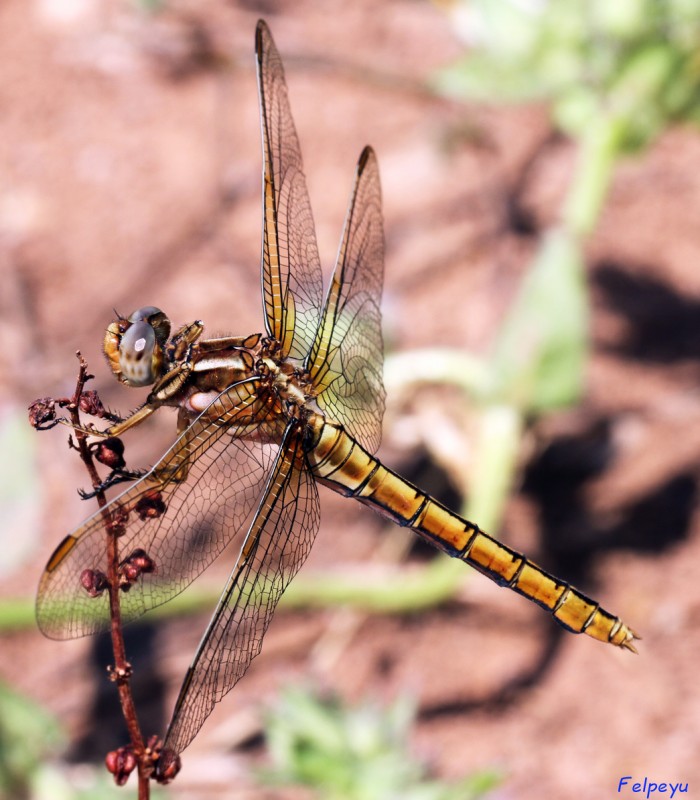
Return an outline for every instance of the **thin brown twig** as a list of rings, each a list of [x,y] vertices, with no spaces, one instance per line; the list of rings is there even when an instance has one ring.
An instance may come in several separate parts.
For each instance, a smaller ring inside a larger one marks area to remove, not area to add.
[[[107,502],[101,480],[95,465],[87,434],[83,431],[80,416],[80,402],[85,385],[93,376],[88,373],[86,360],[78,351],[79,372],[75,393],[67,409],[75,429],[76,447],[89,474],[96,498],[103,515],[106,537],[108,571],[107,576],[110,612],[110,632],[115,663],[109,670],[110,678],[116,683],[122,712],[130,738],[130,750],[136,761],[138,776],[138,800],[147,800],[150,796],[150,784],[149,779],[153,769],[152,749],[146,747],[139,723],[130,683],[132,669],[127,659],[122,627],[120,596],[119,566],[120,562],[118,540],[122,527],[119,520],[115,519],[114,513],[106,510]],[[117,771],[114,778],[119,783],[121,778]],[[112,756],[113,764],[118,757],[110,754],[107,761]]]
[[[72,429],[68,447],[77,451],[88,472],[93,489],[91,493],[79,492],[83,498],[96,497],[105,531],[106,573],[89,567],[80,574],[81,585],[94,599],[108,592],[111,638],[115,664],[108,666],[109,677],[116,684],[122,712],[129,735],[130,743],[108,753],[104,762],[118,785],[124,785],[132,771],[138,770],[138,800],[147,800],[150,796],[150,778],[164,784],[174,779],[180,768],[179,755],[169,752],[165,758],[160,739],[155,735],[145,741],[139,724],[130,684],[132,669],[127,659],[122,627],[121,591],[128,591],[140,576],[155,569],[154,563],[143,549],[138,548],[125,558],[120,559],[119,539],[126,531],[129,512],[118,501],[110,503],[105,496],[105,489],[123,481],[138,480],[144,473],[126,470],[123,456],[124,447],[120,439],[81,422],[80,413],[117,423],[124,421],[118,416],[105,409],[96,391],[84,387],[95,376],[89,375],[86,361],[78,351],[79,370],[75,391],[72,397],[55,398],[47,397],[36,400],[29,406],[29,422],[37,430],[49,430],[60,424],[68,424]],[[139,513],[152,516],[162,513],[162,501],[145,491],[136,507],[142,506]],[[95,461],[112,468],[106,480],[101,480]],[[69,419],[56,417],[56,408],[68,410]],[[91,436],[102,436],[99,444],[89,441]]]

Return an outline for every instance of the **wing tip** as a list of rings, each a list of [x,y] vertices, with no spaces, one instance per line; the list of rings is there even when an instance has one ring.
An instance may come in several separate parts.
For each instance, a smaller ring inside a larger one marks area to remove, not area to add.
[[[271,40],[271,33],[269,27],[264,19],[261,18],[257,20],[255,36],[255,50],[258,61],[261,61],[263,56],[264,50],[265,40]]]
[[[377,162],[377,156],[372,146],[366,145],[362,151],[358,161],[358,173],[361,174],[366,168],[368,163],[371,161],[375,163]]]

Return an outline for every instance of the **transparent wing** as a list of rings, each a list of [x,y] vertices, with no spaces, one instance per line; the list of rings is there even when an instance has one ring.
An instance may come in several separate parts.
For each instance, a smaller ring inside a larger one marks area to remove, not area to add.
[[[308,358],[307,366],[319,394],[317,400],[320,407],[333,419],[341,423],[369,452],[375,452],[381,440],[381,423],[384,410],[385,394],[382,378],[383,354],[380,305],[383,280],[384,246],[380,183],[377,160],[373,150],[367,146],[360,156],[338,256],[329,288],[321,322]]]
[[[42,632],[51,638],[64,639],[91,634],[109,627],[108,592],[92,598],[81,583],[81,573],[87,569],[108,572],[106,522],[111,518],[125,529],[118,542],[120,560],[142,548],[155,563],[155,571],[140,578],[121,598],[122,615],[127,622],[178,594],[217,557],[238,532],[245,532],[259,499],[261,489],[280,444],[281,434],[262,418],[269,412],[259,404],[256,381],[244,381],[227,389],[209,407],[214,419],[206,411],[189,426],[150,472],[110,502],[103,511],[96,512],[62,542],[51,557],[41,580],[37,598],[37,619]]]
[[[317,488],[306,464],[299,432],[291,422],[268,481],[256,515],[250,527],[237,562],[183,684],[164,743],[164,750],[178,754],[190,743],[215,705],[241,678],[261,648],[263,638],[282,593],[306,559],[317,532],[320,518]]]
[[[310,203],[304,175],[300,147],[290,109],[282,62],[267,25],[261,19],[256,29],[256,48],[264,165],[263,184],[263,221],[262,276],[263,302],[267,332],[282,344],[282,355],[301,359],[309,352],[319,320],[322,297],[322,276]]]

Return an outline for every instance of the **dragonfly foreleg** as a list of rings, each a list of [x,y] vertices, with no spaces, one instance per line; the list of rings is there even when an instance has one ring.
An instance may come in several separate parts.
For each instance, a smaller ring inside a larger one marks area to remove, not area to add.
[[[161,403],[154,404],[147,403],[125,418],[122,418],[114,414],[110,414],[110,418],[118,421],[107,429],[99,430],[91,423],[83,425],[78,425],[69,419],[65,418],[58,418],[54,420],[50,427],[59,424],[65,425],[73,430],[84,434],[88,436],[103,438],[118,437],[127,430],[141,422],[159,408]],[[49,426],[45,425],[44,429]]]
[[[153,475],[157,484],[162,487],[172,482],[181,483],[187,479],[192,456],[196,442],[197,435],[191,427],[191,418],[184,409],[180,409],[178,415],[177,429],[179,438],[169,457],[154,468]]]
[[[80,497],[84,500],[92,499],[101,493],[121,483],[128,482],[132,482],[141,478],[147,473],[147,470],[136,470],[114,469],[105,479],[90,492],[80,489],[77,490]]]
[[[192,348],[191,342],[187,347],[182,361],[178,363],[158,380],[145,403],[125,418],[121,418],[116,415],[109,415],[116,423],[101,432],[91,427],[77,427],[67,420],[63,423],[92,436],[105,437],[118,437],[130,429],[138,425],[162,406],[171,403],[187,382],[193,370]]]
[[[120,436],[128,430],[142,422],[177,394],[186,382],[192,370],[192,365],[189,355],[186,360],[179,364],[160,379],[148,397],[146,403],[133,412],[127,418],[120,418],[115,415],[111,415],[118,422],[104,430],[100,431],[91,426],[77,426],[68,420],[58,420],[61,422],[88,435],[104,438]]]

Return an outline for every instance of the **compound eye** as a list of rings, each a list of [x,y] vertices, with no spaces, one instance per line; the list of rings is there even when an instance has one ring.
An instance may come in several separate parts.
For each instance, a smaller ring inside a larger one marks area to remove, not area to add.
[[[119,363],[123,382],[134,387],[140,387],[153,384],[160,375],[162,364],[162,351],[157,345],[156,333],[152,325],[144,321],[136,321],[124,333],[119,344]]]
[[[170,334],[171,326],[169,319],[158,307],[148,306],[137,309],[131,314],[127,321],[134,323],[139,322],[146,322],[154,329],[155,333],[156,339],[161,346],[166,343]]]

